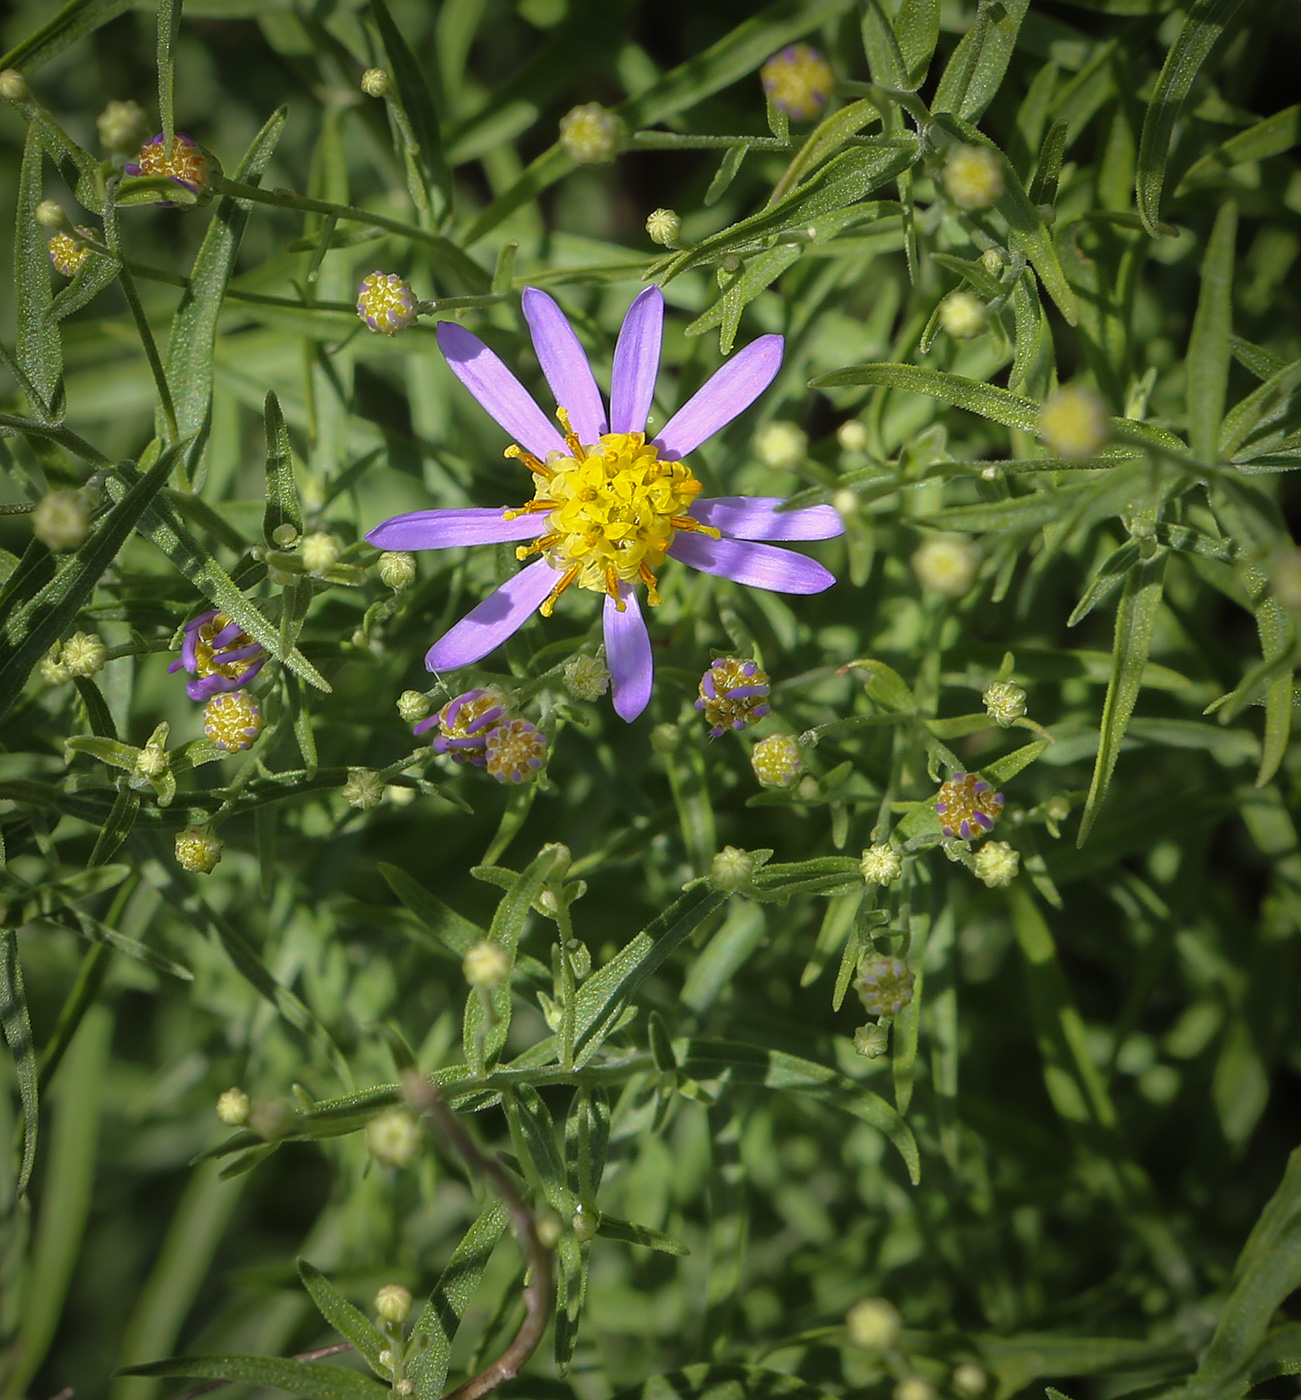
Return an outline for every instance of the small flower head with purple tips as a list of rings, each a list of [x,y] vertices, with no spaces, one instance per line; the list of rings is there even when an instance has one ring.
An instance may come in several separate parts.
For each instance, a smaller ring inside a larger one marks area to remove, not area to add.
[[[894,1017],[904,1010],[913,998],[915,975],[903,959],[891,957],[873,957],[863,964],[855,987],[867,1012],[878,1017]]]
[[[194,139],[185,133],[175,132],[173,136],[171,156],[166,155],[165,136],[161,132],[142,145],[135,161],[127,163],[124,168],[126,175],[168,178],[197,195],[207,190],[211,180],[211,169],[207,157]]]
[[[49,240],[48,251],[51,263],[63,277],[73,278],[90,257],[91,249],[84,240],[95,238],[94,230],[77,225],[72,231],[64,230],[55,233]]]
[[[356,307],[358,315],[371,331],[393,336],[412,325],[417,319],[417,301],[409,284],[397,274],[376,270],[364,278],[359,289]]]
[[[626,315],[615,347],[608,410],[576,333],[551,296],[526,287],[522,305],[543,372],[558,402],[559,431],[501,360],[481,340],[450,320],[438,323],[438,341],[452,371],[517,443],[505,451],[529,471],[535,497],[519,508],[427,510],[393,518],[373,529],[366,539],[381,550],[412,550],[518,541],[517,558],[536,558],[435,642],[425,660],[431,672],[473,665],[518,630],[535,610],[547,617],[570,586],[602,595],[605,649],[616,713],[631,722],[649,703],[653,682],[652,646],[637,596],[642,587],[652,608],[660,602],[657,571],[670,559],[754,587],[794,594],[820,593],[836,580],[823,566],[771,542],[823,540],[843,533],[843,522],[828,505],[781,511],[781,498],[701,497],[702,485],[684,459],[750,405],[769,386],[781,366],[783,340],[766,334],[737,353],[649,440],[645,431],[659,365],[665,303],[658,287],[640,293]]]
[[[803,42],[788,46],[770,57],[760,69],[761,82],[774,107],[796,120],[804,120],[816,116],[826,104],[831,93],[834,77],[831,67],[819,51]]]
[[[520,783],[536,777],[546,757],[546,740],[533,724],[523,718],[510,718],[499,723],[488,731],[486,742],[486,766],[490,775],[500,782]]]
[[[206,704],[203,716],[205,736],[226,752],[236,752],[248,749],[261,732],[264,722],[258,702],[241,690],[214,695]]]
[[[488,735],[508,714],[508,702],[502,691],[491,686],[466,692],[453,698],[437,712],[414,726],[414,733],[419,735],[434,727],[439,729],[430,744],[436,753],[449,755],[456,763],[485,766]]]
[[[169,666],[169,674],[183,669],[195,678],[187,683],[187,694],[192,701],[204,701],[220,693],[237,691],[252,681],[266,662],[264,649],[222,611],[210,610],[186,622],[181,656]]]
[[[956,773],[941,785],[934,804],[944,836],[966,840],[978,838],[993,829],[1002,811],[1004,800],[1003,793],[993,791],[992,785],[975,773]]]
[[[695,708],[703,712],[711,727],[711,737],[719,737],[729,728],[739,732],[755,724],[770,712],[768,676],[753,660],[726,657],[716,659],[701,678]]]

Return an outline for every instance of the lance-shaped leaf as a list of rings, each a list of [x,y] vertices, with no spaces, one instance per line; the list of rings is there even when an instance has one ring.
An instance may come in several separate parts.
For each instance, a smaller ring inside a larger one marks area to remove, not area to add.
[[[210,1356],[176,1357],[122,1369],[118,1374],[127,1376],[212,1378],[287,1391],[303,1400],[389,1400],[392,1389],[342,1366],[252,1355],[227,1354]]]
[[[1214,463],[1223,418],[1230,352],[1229,345],[1232,317],[1232,287],[1238,207],[1228,200],[1220,208],[1206,246],[1201,271],[1201,288],[1189,343],[1187,362],[1187,414],[1192,455],[1204,463]]]
[[[266,503],[263,522],[264,539],[268,546],[277,547],[281,542],[275,535],[275,531],[285,525],[292,527],[295,539],[303,533],[301,508],[293,471],[292,454],[287,427],[275,391],[268,391],[264,405],[264,417],[267,448],[266,467]]]
[[[31,73],[85,35],[93,32],[132,7],[132,0],[70,0],[48,21],[0,59],[0,69],[13,68],[25,73]]]
[[[26,376],[34,412],[46,422],[61,416],[57,400],[60,395],[63,366],[59,328],[51,317],[52,295],[45,229],[36,218],[36,210],[44,196],[44,156],[37,126],[28,127],[19,176],[14,255],[14,278],[17,363]]]
[[[15,1195],[20,1198],[25,1196],[35,1160],[39,1118],[38,1073],[15,930],[3,927],[0,931],[0,1027],[13,1059],[23,1113],[23,1138],[21,1163]]]
[[[380,1360],[380,1352],[388,1346],[389,1342],[368,1317],[343,1296],[326,1275],[305,1259],[299,1258],[297,1264],[300,1279],[326,1321],[360,1353],[377,1373],[383,1375],[385,1369]]]

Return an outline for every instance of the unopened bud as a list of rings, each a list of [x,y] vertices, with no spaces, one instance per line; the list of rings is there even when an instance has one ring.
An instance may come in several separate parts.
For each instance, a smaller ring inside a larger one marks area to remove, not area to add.
[[[31,514],[31,526],[34,536],[54,552],[64,552],[76,549],[85,541],[89,527],[89,513],[78,492],[67,490],[57,490],[48,493],[37,503]]]
[[[249,1114],[248,1128],[266,1141],[274,1142],[283,1138],[293,1130],[297,1117],[293,1105],[284,1098],[275,1098],[255,1103]]]
[[[414,724],[427,717],[432,707],[429,697],[417,690],[405,690],[398,698],[396,704],[400,718],[406,724]]]
[[[416,562],[413,554],[403,551],[389,551],[380,555],[376,565],[378,574],[382,583],[396,592],[409,587],[416,577]]]
[[[378,774],[372,770],[359,768],[350,770],[349,776],[342,789],[342,794],[349,805],[363,811],[371,810],[380,804],[384,795],[384,785]]]
[[[559,143],[569,157],[579,164],[600,164],[610,161],[617,151],[620,131],[618,119],[601,105],[593,102],[574,107],[561,120],[559,126]]]
[[[900,1380],[893,1389],[893,1400],[937,1400],[937,1393],[933,1384],[927,1378],[917,1375],[910,1375]]]
[[[864,452],[869,444],[869,433],[866,425],[860,419],[849,419],[842,423],[837,430],[837,441],[842,450],[849,452]]]
[[[416,1159],[423,1145],[423,1135],[419,1122],[406,1108],[395,1106],[380,1113],[367,1124],[365,1132],[367,1144],[372,1156],[383,1165],[399,1168],[409,1167]]]
[[[726,846],[712,858],[710,877],[719,888],[728,892],[734,892],[748,886],[752,879],[756,864],[754,856],[746,850],[732,846]]]
[[[911,562],[915,575],[924,588],[947,597],[957,598],[967,594],[975,578],[979,556],[974,546],[966,540],[955,537],[934,537],[924,541],[913,555]]]
[[[471,947],[464,956],[462,967],[467,982],[473,989],[493,990],[500,986],[509,978],[511,969],[509,954],[501,945],[490,940],[482,940]]]
[[[372,98],[380,98],[386,95],[390,88],[391,82],[388,72],[382,68],[372,67],[364,72],[360,81],[361,91]]]
[[[19,70],[12,68],[0,69],[0,96],[13,101],[23,101],[30,95],[28,85],[23,75]]]
[[[103,670],[107,657],[107,648],[97,633],[76,632],[64,643],[61,661],[71,677],[90,677]]]
[[[808,442],[807,436],[797,424],[781,419],[766,424],[757,431],[754,438],[754,450],[760,462],[765,466],[775,470],[795,470],[807,460]]]
[[[846,1316],[846,1326],[849,1338],[852,1344],[868,1351],[879,1352],[892,1349],[898,1339],[902,1321],[897,1309],[887,1300],[882,1298],[866,1298],[853,1305]]]
[[[980,1395],[987,1388],[988,1378],[983,1369],[974,1362],[967,1361],[959,1364],[954,1370],[952,1376],[953,1388],[961,1395],[971,1400]]]
[[[658,208],[647,217],[645,228],[650,240],[659,246],[672,247],[680,237],[681,229],[681,220],[677,213],[670,209]]]
[[[318,576],[325,573],[338,562],[342,551],[340,543],[336,537],[326,532],[316,532],[303,536],[299,546],[298,554],[305,570],[309,573]]]
[[[1026,690],[1012,682],[1000,681],[992,683],[984,693],[982,697],[988,716],[1002,727],[1007,727],[1026,713]]]
[[[249,1121],[251,1102],[249,1095],[239,1087],[232,1087],[221,1094],[217,1100],[216,1113],[222,1123],[232,1127],[243,1126]]]
[[[1009,885],[1018,873],[1020,858],[1019,853],[1004,841],[990,841],[982,845],[975,853],[973,860],[975,874],[990,889]]]
[[[1083,384],[1073,383],[1061,387],[1047,398],[1040,409],[1038,417],[1038,433],[1052,452],[1068,460],[1082,460],[1096,455],[1107,440],[1110,426],[1105,406],[1095,392]]]
[[[219,862],[224,844],[210,828],[190,827],[179,833],[175,841],[175,856],[178,864],[187,872],[210,874]]]
[[[889,1031],[887,1026],[874,1023],[869,1023],[855,1030],[853,1039],[854,1049],[857,1054],[871,1060],[879,1059],[888,1053],[889,1041]]]
[[[958,145],[951,151],[942,174],[942,181],[949,198],[962,210],[973,211],[988,208],[1001,196],[1004,186],[1004,171],[1002,163],[993,151],[984,146]]]
[[[394,1324],[401,1324],[406,1320],[411,1311],[413,1300],[409,1290],[399,1284],[391,1284],[381,1287],[374,1299],[374,1310],[383,1321]]]
[[[944,332],[952,338],[962,340],[974,338],[987,328],[987,314],[984,304],[969,292],[958,290],[949,294],[941,301],[939,309],[939,323]]]
[[[292,546],[298,538],[299,533],[295,525],[290,522],[283,522],[273,529],[271,536],[273,543],[283,549]]]
[[[122,156],[135,153],[149,136],[148,121],[143,108],[133,100],[109,102],[95,121],[102,146],[112,155]]]
[[[787,735],[772,735],[757,742],[751,752],[751,766],[762,786],[774,788],[790,788],[804,771],[804,760],[799,745]]]
[[[1004,256],[998,248],[990,247],[983,252],[980,260],[984,270],[992,276],[998,277],[1002,274],[1005,264]]]
[[[599,1214],[594,1211],[586,1211],[579,1204],[571,1219],[571,1227],[575,1237],[579,1243],[588,1243],[596,1236],[599,1226]]]
[[[35,212],[35,221],[43,227],[54,230],[63,229],[69,226],[69,221],[62,207],[56,200],[49,199],[39,202]]]
[[[563,667],[562,676],[566,690],[575,699],[590,702],[598,700],[609,689],[610,677],[606,663],[599,657],[577,654],[569,659]]]
[[[902,863],[899,854],[886,843],[876,843],[864,850],[860,862],[860,869],[865,883],[883,886],[887,886],[899,878],[902,872]]]

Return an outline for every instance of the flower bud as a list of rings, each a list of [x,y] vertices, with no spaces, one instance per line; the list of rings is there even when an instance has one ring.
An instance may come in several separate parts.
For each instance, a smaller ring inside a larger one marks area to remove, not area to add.
[[[976,839],[992,830],[1002,812],[1005,798],[977,773],[956,773],[943,783],[937,793],[934,805],[943,835],[964,840]]]
[[[587,1243],[594,1239],[598,1231],[600,1220],[599,1213],[595,1211],[585,1211],[580,1203],[571,1218],[571,1228],[578,1243]]]
[[[232,1087],[221,1094],[217,1100],[216,1112],[221,1122],[230,1127],[244,1126],[249,1120],[251,1105],[250,1095],[238,1087]]]
[[[542,767],[547,754],[546,739],[529,721],[521,718],[510,718],[502,721],[488,732],[485,743],[486,766],[490,775],[500,782],[520,783],[535,778]]]
[[[897,1342],[902,1323],[901,1318],[896,1308],[887,1300],[880,1298],[866,1298],[852,1306],[846,1316],[846,1326],[849,1339],[853,1345],[872,1352],[880,1352],[892,1349]]]
[[[473,988],[491,991],[504,984],[510,976],[511,967],[509,953],[500,944],[491,940],[481,940],[472,946],[464,956],[462,967],[467,983]]]
[[[90,677],[103,670],[107,656],[107,649],[99,634],[76,632],[64,643],[61,661],[71,677]]]
[[[645,225],[646,231],[652,242],[660,246],[671,247],[675,245],[681,234],[681,220],[677,213],[670,209],[658,208],[649,215]]]
[[[304,535],[299,545],[298,556],[305,570],[310,574],[317,576],[323,575],[339,561],[342,551],[339,539],[327,532],[315,532]]]
[[[411,1311],[413,1300],[409,1290],[399,1284],[390,1284],[381,1288],[377,1293],[374,1300],[374,1310],[383,1321],[396,1325],[405,1322]]]
[[[959,1364],[954,1370],[952,1376],[952,1385],[959,1395],[971,1400],[980,1395],[986,1388],[988,1379],[983,1369],[974,1362],[966,1361]]]
[[[41,660],[39,664],[39,672],[42,680],[51,685],[58,685],[65,684],[70,678],[70,673],[62,663],[62,644],[56,642],[49,650]]]
[[[779,788],[790,788],[804,770],[804,760],[799,746],[795,740],[785,735],[772,735],[757,742],[751,753],[751,764],[758,780],[764,787]]]
[[[350,769],[349,775],[342,789],[342,794],[349,805],[363,811],[369,811],[379,805],[384,795],[384,785],[378,774],[371,770],[362,768]]]
[[[568,693],[575,699],[590,702],[598,700],[609,689],[610,677],[608,669],[602,658],[579,653],[573,656],[565,663],[562,673],[563,682]]]
[[[386,95],[390,88],[391,82],[388,72],[382,68],[373,67],[366,70],[361,77],[360,86],[363,93],[373,98],[380,98]]]
[[[860,419],[848,419],[840,424],[837,430],[837,442],[843,451],[860,453],[866,451],[869,443],[869,433],[866,425]]]
[[[292,1104],[282,1097],[257,1102],[251,1109],[248,1122],[249,1129],[268,1142],[278,1141],[288,1135],[294,1128],[297,1116]]]
[[[133,100],[109,102],[96,120],[100,143],[110,155],[122,156],[137,151],[149,136],[148,120],[142,107]]]
[[[379,578],[384,585],[396,592],[409,587],[416,577],[417,570],[414,555],[404,551],[388,551],[381,554],[376,565]]]
[[[1011,883],[1018,873],[1020,856],[1007,842],[991,841],[983,844],[975,853],[973,861],[975,874],[989,888],[1003,887]]]
[[[988,717],[992,719],[1001,727],[1008,727],[1016,720],[1026,713],[1026,691],[1015,683],[1004,681],[992,682],[982,696]]]
[[[988,147],[972,145],[956,145],[949,155],[942,174],[943,185],[951,201],[961,210],[974,211],[988,208],[1001,196],[1004,186],[1004,170],[1000,158]]]
[[[979,557],[975,547],[966,540],[956,537],[933,537],[924,540],[912,557],[911,563],[915,574],[924,589],[955,599],[966,594],[974,581]]]
[[[399,1168],[409,1167],[417,1158],[423,1145],[424,1136],[419,1121],[405,1107],[395,1106],[383,1111],[369,1121],[365,1131],[367,1145],[373,1157],[383,1165]]]
[[[57,490],[48,493],[38,502],[31,513],[31,526],[34,536],[54,552],[65,552],[78,548],[85,541],[89,528],[89,513],[78,492],[67,490]]]
[[[804,43],[797,43],[787,47],[770,57],[760,68],[760,77],[763,88],[774,108],[784,112],[797,121],[815,117],[824,108],[831,94],[834,78],[833,70],[819,51]]]
[[[207,874],[211,873],[219,862],[224,844],[209,827],[189,827],[180,832],[175,839],[175,857],[181,868],[189,872]]]
[[[290,548],[297,541],[299,533],[297,528],[293,523],[285,521],[276,526],[271,533],[271,537],[274,544],[282,549]]]
[[[937,1393],[933,1384],[923,1376],[911,1375],[903,1378],[895,1386],[892,1393],[893,1400],[937,1400]]]
[[[903,1011],[912,1001],[915,977],[905,960],[893,957],[871,957],[862,965],[855,986],[867,1012],[878,1017],[893,1017]]]
[[[570,158],[580,164],[601,164],[612,160],[618,149],[620,126],[617,118],[598,103],[593,102],[573,107],[561,120],[559,126],[559,144]]]
[[[203,718],[205,736],[227,752],[236,752],[248,749],[262,730],[264,722],[258,702],[242,691],[218,693],[210,698],[204,708]]]
[[[842,520],[858,514],[861,503],[858,493],[849,488],[842,487],[834,492],[830,503]]]
[[[755,858],[749,851],[729,845],[715,855],[711,861],[710,877],[719,888],[730,893],[747,887],[751,883],[756,865]]]
[[[70,223],[61,205],[56,200],[46,199],[39,203],[35,211],[35,220],[40,226],[53,230],[65,229],[70,227]]]
[[[194,139],[187,134],[179,131],[173,134],[171,156],[167,157],[165,137],[161,132],[142,145],[135,161],[125,165],[124,170],[128,175],[165,177],[195,194],[207,192],[211,183],[211,168],[205,155]]]
[[[888,1053],[889,1043],[889,1031],[886,1026],[875,1023],[869,1023],[855,1030],[853,1040],[854,1049],[857,1054],[871,1060],[879,1059]]]
[[[73,278],[90,257],[91,249],[84,239],[94,237],[93,230],[79,226],[71,232],[57,232],[48,242],[48,253],[51,263],[61,276]]]
[[[1005,264],[1005,259],[1002,252],[998,248],[992,247],[986,249],[981,255],[981,263],[984,269],[990,276],[1001,277]]]
[[[417,319],[417,301],[409,284],[397,274],[376,270],[364,278],[360,286],[356,306],[357,313],[370,330],[392,336],[414,324]]]
[[[860,862],[860,868],[864,881],[868,884],[887,886],[899,878],[902,872],[902,863],[899,854],[886,843],[876,843],[864,850]]]
[[[563,1225],[560,1219],[552,1212],[548,1211],[539,1218],[536,1223],[536,1232],[540,1243],[547,1249],[553,1249],[559,1242],[563,1236]]]
[[[756,724],[770,712],[768,675],[752,660],[741,658],[728,657],[715,659],[700,680],[695,708],[703,713],[710,726],[711,737],[720,737],[728,728],[739,732]]]
[[[1071,383],[1058,389],[1045,400],[1038,414],[1038,433],[1054,454],[1068,460],[1083,460],[1096,455],[1107,440],[1111,428],[1105,406],[1095,392],[1083,384]]]
[[[0,70],[0,96],[13,101],[23,101],[30,95],[28,85],[23,75],[19,70],[11,68]]]
[[[401,720],[406,724],[414,724],[427,717],[431,708],[431,702],[425,694],[415,690],[405,690],[398,698],[396,704]]]
[[[755,434],[753,443],[756,456],[763,465],[775,470],[794,470],[803,464],[807,458],[808,444],[807,436],[797,424],[782,420],[776,420],[763,425]]]
[[[954,339],[964,340],[974,338],[986,329],[988,319],[985,305],[976,297],[967,291],[957,290],[947,295],[941,302],[939,308],[939,323],[944,332]]]
[[[666,755],[675,751],[681,740],[681,732],[676,724],[665,722],[653,726],[650,737],[650,745],[653,752],[662,755]]]

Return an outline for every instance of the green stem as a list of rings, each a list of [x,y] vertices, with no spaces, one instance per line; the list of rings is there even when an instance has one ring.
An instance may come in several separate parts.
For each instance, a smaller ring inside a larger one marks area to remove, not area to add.
[[[628,144],[635,148],[648,149],[719,149],[743,146],[748,150],[767,150],[788,151],[793,149],[792,142],[771,136],[759,137],[704,135],[684,135],[670,132],[640,131],[630,136]]]

